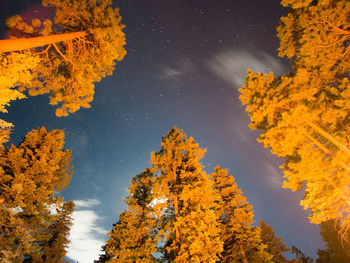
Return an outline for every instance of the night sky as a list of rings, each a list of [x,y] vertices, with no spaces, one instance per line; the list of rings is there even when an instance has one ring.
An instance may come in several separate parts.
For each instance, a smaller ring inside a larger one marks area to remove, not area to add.
[[[316,257],[317,248],[324,248],[319,232],[319,227],[308,222],[308,211],[303,210],[298,203],[303,196],[303,192],[294,193],[281,187],[283,180],[279,167],[283,162],[255,140],[259,133],[248,128],[249,118],[239,100],[239,91],[248,68],[262,72],[273,71],[277,74],[285,74],[289,69],[289,62],[276,56],[279,41],[276,35],[276,27],[281,16],[287,13],[278,0],[263,1],[259,0],[184,0],[170,1],[148,0],[113,1],[119,7],[123,22],[126,26],[127,54],[123,61],[117,64],[113,75],[96,84],[95,97],[91,109],[82,109],[68,117],[60,118],[55,117],[55,108],[49,105],[48,96],[33,97],[12,103],[8,113],[0,117],[15,124],[11,142],[17,144],[26,133],[43,125],[48,129],[64,129],[66,136],[65,148],[72,149],[75,171],[69,188],[63,192],[64,200],[76,200],[75,219],[71,234],[72,243],[68,254],[69,258],[84,263],[98,258],[100,246],[105,242],[107,232],[118,219],[120,211],[124,208],[123,202],[131,178],[149,166],[150,152],[160,150],[161,136],[175,125],[194,138],[207,153],[203,162],[207,173],[211,173],[216,165],[226,168],[234,175],[239,186],[253,207],[256,223],[262,218],[276,230],[277,234],[289,246],[294,245],[310,256]],[[39,0],[1,0],[1,35],[4,36],[5,29],[4,16],[16,14],[36,14],[41,17],[50,13],[41,9]]]

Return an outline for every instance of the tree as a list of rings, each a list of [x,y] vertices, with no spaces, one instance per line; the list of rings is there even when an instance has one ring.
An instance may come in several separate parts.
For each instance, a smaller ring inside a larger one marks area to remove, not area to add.
[[[56,111],[56,116],[65,116],[76,111],[81,107],[89,108],[94,94],[94,83],[99,81],[107,75],[111,75],[115,65],[115,60],[121,61],[126,53],[124,48],[125,42],[125,36],[122,30],[125,26],[120,23],[121,19],[118,9],[111,8],[111,0],[97,0],[91,1],[77,0],[43,0],[43,5],[47,7],[55,7],[54,23],[50,20],[41,21],[35,18],[30,24],[25,23],[20,16],[13,16],[6,21],[10,30],[12,39],[0,40],[0,50],[3,67],[13,68],[11,61],[12,56],[18,57],[22,55],[31,57],[21,59],[25,72],[31,71],[28,76],[16,78],[22,70],[18,69],[11,78],[11,82],[6,79],[6,91],[11,91],[14,95],[10,98],[23,97],[23,93],[26,89],[31,96],[50,93],[50,105],[61,105]],[[3,69],[0,73],[0,79],[7,78]],[[9,88],[14,86],[18,87],[18,91]],[[33,61],[39,59],[39,63],[34,65]]]
[[[100,259],[95,262],[122,262],[129,263],[154,262],[152,254],[156,251],[156,240],[154,235],[155,219],[152,215],[153,211],[150,205],[152,201],[152,195],[153,175],[148,168],[133,178],[129,187],[129,195],[126,200],[127,210],[121,213],[119,221],[108,234],[110,238],[107,243],[103,248],[104,254],[100,255]]]
[[[38,63],[40,61],[38,57],[33,57],[28,53],[13,53],[6,56],[0,54],[0,112],[5,113],[7,112],[6,106],[12,101],[25,98],[24,94],[14,88],[16,84],[21,80],[25,85],[29,85],[33,79],[32,70],[37,67]],[[0,145],[8,141],[12,126],[12,124],[0,119]],[[27,63],[23,63],[24,60]]]
[[[335,263],[350,262],[350,241],[349,243],[350,234],[344,239],[342,241],[338,234],[339,230],[339,223],[334,220],[329,220],[331,221],[324,222],[320,224],[321,230],[321,234],[323,239],[327,246],[327,249],[323,250],[318,250],[319,257],[316,262],[319,263]]]
[[[56,245],[58,241],[62,244],[61,251],[67,243],[61,238],[68,232],[64,228],[60,229],[61,233],[55,240],[55,226],[62,225],[64,221],[68,223],[69,219],[59,217],[62,216],[67,216],[70,211],[64,204],[62,208],[63,198],[57,195],[62,189],[68,186],[72,174],[71,157],[71,150],[63,150],[64,138],[64,133],[60,130],[54,130],[49,132],[43,128],[29,132],[18,146],[2,147],[0,151],[0,259],[12,262],[22,262],[24,257],[31,258],[37,258],[48,248],[45,244],[49,244],[53,239]],[[51,213],[51,208],[58,207],[60,212],[56,215]],[[56,246],[56,252],[63,253],[58,251]]]
[[[35,262],[69,262],[62,259],[66,256],[68,245],[70,242],[68,238],[71,225],[72,225],[72,215],[74,208],[74,201],[67,201],[69,202],[64,202],[61,208],[56,209],[57,214],[56,216],[56,220],[52,222],[46,232],[50,235],[50,239],[44,241],[42,247],[42,251],[39,255],[38,259],[35,260]]]
[[[210,176],[213,181],[215,190],[220,197],[216,202],[215,211],[220,222],[222,230],[220,234],[221,238],[224,242],[224,245],[221,259],[219,262],[225,263],[234,262],[269,262],[272,257],[270,254],[265,251],[266,246],[260,236],[261,228],[252,226],[253,222],[253,212],[252,207],[243,195],[242,190],[238,188],[235,178],[231,175],[228,175],[228,171],[217,166],[214,171]]]
[[[297,258],[298,262],[305,263],[313,263],[313,259],[307,256],[299,249],[293,246],[292,246],[291,250],[293,254],[297,255],[296,256],[296,260]]]
[[[213,189],[212,183],[203,170],[203,167],[200,161],[203,157],[206,150],[199,147],[191,136],[188,140],[184,133],[175,126],[167,135],[162,137],[161,150],[157,153],[152,152],[151,158],[152,170],[157,176],[155,182],[153,191],[154,205],[154,213],[158,220],[158,226],[159,230],[158,235],[162,244],[160,250],[163,254],[163,258],[168,261],[175,262],[214,262],[218,260],[222,249],[222,242],[219,235],[220,231],[220,227],[217,216],[214,210],[215,201],[218,197]]]
[[[350,93],[349,75],[348,71],[350,64],[349,41],[350,37],[349,24],[350,4],[347,0],[331,1],[319,1],[283,0],[282,5],[290,7],[288,16],[281,18],[281,23],[277,30],[280,41],[279,56],[287,56],[292,62],[293,71],[287,75],[276,77],[271,73],[265,75],[248,71],[248,75],[240,96],[242,103],[247,105],[246,109],[251,119],[250,128],[262,130],[258,141],[271,148],[271,152],[285,159],[282,167],[286,181],[283,186],[294,190],[305,189],[306,194],[300,203],[305,209],[311,209],[310,222],[318,224],[331,219],[340,219],[341,233],[348,232],[350,225],[350,193],[349,189],[350,181],[350,151],[349,147],[350,139],[350,109],[349,105]]]
[[[277,237],[275,231],[274,231],[272,226],[267,225],[265,221],[261,219],[260,222],[261,233],[261,237],[262,241],[267,247],[266,251],[271,255],[273,255],[272,261],[278,263],[288,263],[289,261],[284,257],[283,253],[290,251],[286,244],[283,243],[282,239]]]

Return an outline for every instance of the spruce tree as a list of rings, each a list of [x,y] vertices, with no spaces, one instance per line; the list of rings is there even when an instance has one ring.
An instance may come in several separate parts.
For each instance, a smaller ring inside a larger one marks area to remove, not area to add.
[[[267,245],[267,249],[266,250],[269,254],[273,256],[272,261],[278,263],[288,263],[289,261],[284,257],[283,253],[290,251],[286,244],[283,243],[282,238],[278,238],[272,226],[267,225],[265,221],[261,219],[260,221],[261,235],[262,242],[266,245]]]
[[[167,135],[162,137],[161,150],[157,153],[152,152],[151,161],[153,172],[157,175],[153,191],[154,200],[156,201],[154,207],[154,213],[158,220],[160,231],[157,233],[163,246],[161,248],[164,260],[172,262],[214,262],[218,260],[222,249],[222,242],[220,236],[220,227],[217,216],[214,209],[215,201],[218,197],[213,189],[213,185],[204,171],[200,160],[204,157],[205,149],[201,149],[191,136],[188,140],[184,133],[175,126]]]
[[[110,237],[103,249],[105,253],[100,255],[100,259],[95,262],[119,262],[130,263],[153,262],[153,258],[152,254],[156,251],[156,240],[154,236],[155,219],[153,215],[153,210],[151,204],[153,197],[152,193],[153,175],[147,168],[140,174],[132,178],[129,188],[129,195],[126,200],[127,210],[121,213],[119,221],[108,234]]]
[[[215,190],[220,197],[216,202],[215,211],[220,222],[221,228],[220,238],[223,240],[224,244],[221,261],[218,261],[223,263],[238,262],[242,262],[244,263],[252,261],[265,262],[269,262],[272,257],[270,254],[265,251],[266,247],[260,236],[261,228],[253,226],[253,212],[252,207],[243,195],[242,190],[238,188],[235,179],[232,175],[228,175],[228,171],[217,166],[214,171],[210,176],[213,181]]]
[[[321,231],[321,235],[324,242],[326,242],[327,249],[323,250],[318,250],[319,257],[316,262],[319,263],[323,262],[330,263],[335,263],[350,262],[350,233],[342,240],[339,235],[339,222],[332,220],[329,221],[325,222],[320,225]]]
[[[63,202],[63,198],[57,195],[61,190],[68,186],[72,174],[71,157],[71,150],[63,150],[64,138],[64,133],[60,130],[54,130],[49,132],[44,128],[29,132],[18,146],[4,147],[0,148],[0,259],[4,261],[17,262],[21,262],[26,258],[41,257],[43,250],[43,246],[49,242],[55,236],[55,231],[52,231],[53,224],[61,223],[59,215],[51,214],[51,208],[56,207],[60,208]],[[66,241],[60,242],[63,247],[66,245]],[[64,237],[67,233],[62,229]]]

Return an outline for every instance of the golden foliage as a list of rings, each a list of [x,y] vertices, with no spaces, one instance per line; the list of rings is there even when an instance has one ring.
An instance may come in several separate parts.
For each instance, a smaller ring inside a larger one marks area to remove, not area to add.
[[[82,107],[89,108],[94,96],[94,83],[99,81],[107,75],[112,75],[115,65],[115,61],[121,61],[126,53],[124,48],[125,42],[125,35],[122,30],[125,26],[120,23],[121,19],[118,9],[113,9],[109,0],[90,1],[50,0],[44,0],[42,5],[55,8],[56,14],[53,22],[49,20],[42,22],[38,19],[34,19],[31,24],[25,23],[20,16],[13,16],[7,20],[7,25],[12,33],[12,38],[22,38],[23,48],[32,47],[28,51],[34,57],[39,60],[39,64],[29,76],[32,81],[26,83],[26,78],[20,78],[10,87],[18,87],[21,92],[27,90],[30,96],[50,93],[50,105],[61,105],[56,111],[57,116],[65,116],[78,110]],[[30,62],[23,58],[23,64],[27,65]],[[11,52],[6,55],[11,56],[18,52]]]
[[[1,147],[0,152],[0,240],[0,259],[10,257],[11,262],[22,262],[25,255],[35,258],[41,257],[42,249],[41,244],[49,240],[52,236],[48,231],[51,223],[57,220],[58,215],[54,215],[50,213],[50,208],[55,207],[60,208],[63,201],[62,197],[57,196],[57,193],[68,186],[72,174],[70,162],[72,153],[68,150],[62,150],[63,146],[64,133],[60,130],[55,130],[48,133],[44,127],[39,129],[29,132],[19,146]]]
[[[152,152],[151,161],[152,167],[147,169],[140,175],[133,178],[129,190],[129,195],[126,200],[127,210],[120,215],[120,219],[109,234],[110,238],[104,248],[105,254],[101,255],[97,262],[180,262],[206,263],[225,262],[246,262],[247,258],[251,262],[269,262],[272,256],[267,253],[260,237],[260,227],[252,227],[253,219],[253,210],[232,177],[227,175],[227,170],[216,168],[214,173],[210,177],[206,174],[200,161],[204,157],[205,149],[201,149],[192,137],[188,139],[181,129],[174,127],[167,135],[162,137],[161,150],[156,153]],[[157,258],[152,256],[154,252],[158,252]]]
[[[288,16],[281,18],[281,22],[278,28],[278,35],[281,41],[280,49],[280,55],[289,57],[293,62],[293,73],[275,78],[272,72],[268,74],[255,73],[248,71],[247,80],[242,89],[240,98],[243,104],[247,104],[246,109],[251,119],[250,128],[262,130],[258,141],[271,148],[271,152],[285,159],[283,167],[285,179],[284,187],[294,190],[305,189],[306,194],[300,205],[311,210],[310,221],[314,223],[319,223],[332,219],[340,220],[343,232],[349,230],[350,222],[350,117],[350,85],[348,76],[350,65],[349,41],[350,37],[350,3],[344,0],[338,1],[314,1],[286,0],[281,3],[291,7]]]
[[[213,181],[216,193],[220,198],[217,199],[215,207],[215,212],[220,221],[221,227],[220,237],[224,242],[224,248],[220,262],[225,263],[238,262],[250,259],[248,262],[270,262],[272,255],[268,254],[265,250],[267,247],[262,241],[260,236],[261,230],[259,227],[252,226],[253,222],[253,211],[252,207],[243,195],[242,190],[238,188],[235,178],[231,175],[228,175],[228,171],[217,166],[214,172],[210,176]],[[245,259],[243,255],[247,255]]]

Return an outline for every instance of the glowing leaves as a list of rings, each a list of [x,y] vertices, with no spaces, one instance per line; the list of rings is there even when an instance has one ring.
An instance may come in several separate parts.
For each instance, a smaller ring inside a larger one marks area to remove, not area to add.
[[[110,238],[104,248],[105,254],[100,256],[99,262],[122,262],[129,263],[139,262],[152,263],[154,259],[152,255],[156,250],[156,246],[157,240],[154,233],[156,224],[156,220],[153,215],[153,208],[150,204],[153,197],[152,193],[153,179],[153,174],[147,169],[133,178],[129,187],[129,195],[126,200],[127,210],[120,215],[119,221],[108,234]]]
[[[129,190],[129,195],[126,200],[127,210],[121,214],[120,219],[109,234],[110,238],[103,248],[105,254],[100,256],[99,262],[164,262],[207,262],[211,263],[220,262],[268,262],[271,257],[265,250],[266,246],[262,242],[260,236],[260,228],[251,226],[253,222],[253,215],[252,206],[248,203],[232,177],[227,175],[227,170],[216,167],[214,173],[210,177],[206,174],[200,161],[204,156],[205,149],[201,149],[192,137],[188,139],[181,129],[174,127],[168,134],[162,137],[161,150],[156,153],[152,152],[151,157],[152,167],[147,169],[140,175],[133,178]],[[152,257],[157,254],[157,258]]]
[[[278,32],[281,41],[280,56],[286,56],[293,60],[293,71],[285,76],[275,77],[270,73],[266,75],[249,71],[244,87],[240,89],[242,103],[247,105],[246,109],[251,119],[250,128],[259,128],[262,132],[258,141],[271,148],[271,152],[286,159],[282,167],[287,180],[283,186],[294,191],[305,187],[306,194],[301,203],[305,208],[311,208],[310,222],[318,223],[337,218],[341,221],[342,231],[348,231],[350,224],[350,198],[348,189],[350,174],[350,150],[348,146],[350,142],[350,114],[348,69],[350,65],[348,40],[350,36],[348,19],[350,12],[350,5],[348,1],[281,1],[285,5],[292,5],[287,17],[282,17]]]
[[[158,204],[158,210],[154,213],[159,219],[159,226],[164,234],[161,238],[165,241],[166,245],[162,248],[165,259],[177,262],[215,262],[222,251],[222,242],[219,237],[219,223],[213,210],[214,202],[217,197],[213,189],[212,184],[202,169],[200,161],[204,156],[206,150],[199,147],[192,137],[187,139],[183,131],[175,127],[166,135],[162,139],[162,149],[156,154],[152,153],[151,161],[153,172],[157,173],[157,180],[155,181],[154,198],[160,200],[167,200]],[[206,251],[200,248],[206,247]]]
[[[2,201],[0,205],[0,223],[2,226],[0,234],[0,251],[6,251],[8,252],[0,256],[1,259],[7,258],[13,262],[22,262],[25,255],[32,257],[41,257],[41,244],[45,243],[52,237],[49,231],[49,227],[58,217],[50,213],[50,208],[55,207],[60,208],[62,204],[62,197],[58,197],[57,193],[68,186],[72,172],[70,162],[72,153],[68,150],[63,150],[63,145],[64,133],[58,129],[48,133],[44,127],[27,134],[19,146],[3,147],[0,152],[0,198]],[[67,240],[61,244],[67,243]],[[9,258],[8,253],[12,256]]]
[[[22,39],[3,40],[1,52],[27,49],[33,57],[39,59],[40,63],[31,74],[32,82],[27,83],[21,79],[13,86],[25,87],[29,94],[33,96],[41,94],[50,93],[50,105],[60,105],[56,112],[56,116],[65,116],[78,110],[82,107],[89,108],[94,96],[94,83],[99,81],[104,77],[112,74],[115,66],[115,61],[121,61],[125,55],[125,35],[122,30],[125,26],[120,23],[121,19],[118,9],[111,8],[111,1],[106,0],[94,1],[69,1],[44,0],[42,5],[55,8],[56,13],[54,24],[49,20],[42,22],[37,19],[32,20],[32,25],[25,24],[19,16],[11,17],[7,22],[15,37],[26,37]],[[12,49],[5,50],[7,41]],[[14,50],[14,42],[18,43],[18,47]]]
[[[221,262],[225,263],[243,261],[248,259],[258,262],[269,262],[272,256],[265,251],[266,246],[262,242],[260,235],[260,228],[252,226],[253,220],[253,212],[252,207],[243,195],[241,190],[238,187],[233,176],[228,174],[227,169],[221,169],[218,165],[210,176],[213,182],[214,188],[219,198],[215,202],[215,212],[221,224],[221,231],[220,236],[224,243],[224,248],[222,255]]]

